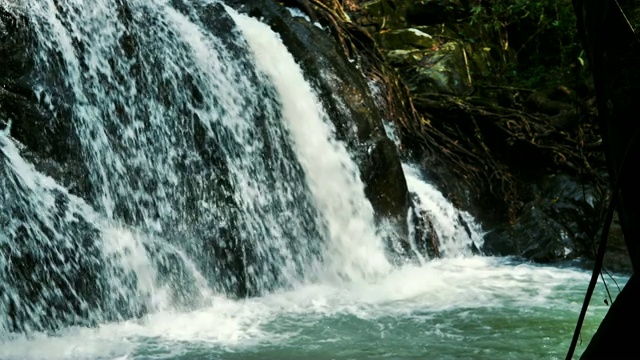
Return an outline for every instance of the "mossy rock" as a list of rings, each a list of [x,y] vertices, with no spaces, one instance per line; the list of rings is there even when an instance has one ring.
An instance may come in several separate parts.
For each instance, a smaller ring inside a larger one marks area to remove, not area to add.
[[[402,29],[389,31],[385,31],[375,34],[375,38],[381,48],[389,50],[402,50],[425,49],[430,49],[438,44],[438,40],[428,33],[416,28],[409,28],[407,29]]]
[[[398,0],[372,0],[360,4],[361,8],[367,13],[369,21],[373,22],[378,29],[393,29],[406,27],[407,23],[403,10],[406,6],[406,1]]]
[[[401,50],[391,51],[386,55],[391,64],[398,69],[414,96],[418,96],[422,93],[441,93],[455,95],[466,95],[472,91],[472,85],[469,79],[471,75],[469,64],[469,59],[462,44],[458,42],[449,42],[436,49],[420,50]]]

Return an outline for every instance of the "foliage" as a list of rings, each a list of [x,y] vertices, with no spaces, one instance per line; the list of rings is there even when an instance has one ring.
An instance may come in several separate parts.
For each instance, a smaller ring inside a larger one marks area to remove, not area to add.
[[[498,34],[505,50],[511,50],[515,55],[516,61],[506,67],[506,78],[522,86],[535,88],[545,85],[571,82],[584,76],[584,61],[576,29],[576,22],[571,0],[472,0],[471,9],[471,22],[481,24],[486,29],[493,28]]]

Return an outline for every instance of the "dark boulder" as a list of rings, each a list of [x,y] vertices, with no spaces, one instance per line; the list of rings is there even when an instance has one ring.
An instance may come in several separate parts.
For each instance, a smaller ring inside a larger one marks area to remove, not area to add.
[[[384,216],[391,219],[398,217],[397,221],[402,221],[406,215],[399,217],[398,209],[402,210],[407,204],[407,188],[402,167],[398,159],[397,150],[394,143],[386,137],[381,137],[367,148],[367,152],[369,156],[365,158],[361,165],[362,176],[366,186],[365,192],[367,196],[376,206],[377,211]]]
[[[484,250],[491,254],[500,255],[516,255],[539,262],[551,262],[593,256],[593,245],[599,226],[595,219],[599,218],[602,205],[601,201],[602,197],[598,189],[589,184],[581,183],[578,179],[565,175],[549,175],[541,178],[538,182],[531,185],[532,200],[525,204],[513,224],[504,225],[496,229],[492,229],[485,237]]]
[[[72,193],[83,196],[90,192],[86,171],[80,157],[79,143],[74,133],[70,119],[70,105],[55,99],[45,99],[34,90],[33,77],[33,69],[34,63],[32,51],[36,45],[36,39],[29,26],[28,18],[21,14],[12,12],[0,5],[0,66],[3,70],[0,74],[0,125],[10,125],[10,135],[26,146],[23,155],[33,162],[40,171],[61,181]],[[58,117],[64,121],[55,121]]]

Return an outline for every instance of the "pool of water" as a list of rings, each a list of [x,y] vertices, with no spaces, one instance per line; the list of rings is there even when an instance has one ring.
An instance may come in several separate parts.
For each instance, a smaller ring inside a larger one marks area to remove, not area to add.
[[[212,297],[206,307],[190,312],[161,312],[133,321],[105,324],[95,328],[70,328],[55,334],[35,334],[0,340],[0,359],[349,359],[561,359],[566,354],[590,275],[587,271],[578,268],[541,266],[517,262],[507,258],[473,257],[469,258],[436,260],[421,266],[405,266],[367,283],[330,282],[306,285],[262,297],[240,300]],[[583,351],[607,310],[605,288],[599,283],[588,313],[577,354]],[[620,291],[610,278],[607,282],[613,297]],[[626,276],[613,276],[621,288],[626,281]]]

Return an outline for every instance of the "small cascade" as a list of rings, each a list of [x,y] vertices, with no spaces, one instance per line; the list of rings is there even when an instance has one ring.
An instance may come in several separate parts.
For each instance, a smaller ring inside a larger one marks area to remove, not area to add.
[[[458,210],[433,184],[429,183],[418,166],[404,162],[402,166],[410,195],[412,206],[408,209],[407,224],[409,232],[409,242],[415,256],[420,263],[424,264],[429,258],[446,257],[458,257],[467,256],[480,252],[484,241],[484,232],[472,215],[465,211]],[[398,146],[402,146],[397,129],[392,122],[385,121],[383,124],[387,137]],[[380,92],[375,84],[370,84],[373,93]]]
[[[453,257],[468,256],[479,251],[482,247],[483,241],[483,232],[480,226],[471,215],[467,212],[456,209],[435,186],[425,181],[419,169],[413,165],[403,164],[403,169],[409,190],[412,195],[413,206],[409,211],[409,219],[410,237],[413,241],[417,253],[421,255],[426,253],[433,257]]]

